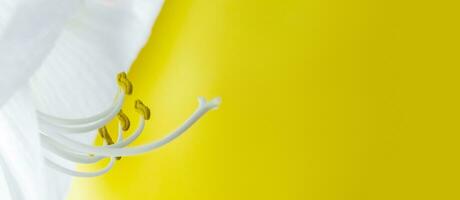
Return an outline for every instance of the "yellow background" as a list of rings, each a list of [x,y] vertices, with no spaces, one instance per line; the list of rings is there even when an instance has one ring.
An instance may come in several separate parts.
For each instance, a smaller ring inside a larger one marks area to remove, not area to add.
[[[211,112],[183,136],[162,149],[140,156],[123,158],[106,176],[90,179],[74,179],[69,200],[134,199],[172,200],[177,199],[315,199],[460,199],[459,140],[459,5],[456,1],[338,0],[266,0],[262,1],[240,0],[166,0],[149,42],[128,74],[135,84],[135,95],[151,107],[153,115],[137,145],[160,137],[177,126],[192,113],[197,104],[196,97],[202,95],[208,97],[221,96],[224,102],[219,110]],[[131,108],[125,108],[132,119],[137,117]]]

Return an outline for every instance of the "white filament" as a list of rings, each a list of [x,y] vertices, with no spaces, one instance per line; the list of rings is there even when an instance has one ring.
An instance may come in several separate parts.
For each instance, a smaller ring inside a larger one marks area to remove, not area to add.
[[[49,151],[61,157],[74,162],[88,164],[97,162],[106,157],[104,156],[97,156],[81,155],[81,153],[75,152],[71,149],[67,148],[66,146],[59,143],[53,140],[49,136],[42,134],[40,134],[41,139],[43,147]],[[117,143],[106,147],[113,148],[119,148],[124,147],[130,144],[139,137],[143,130],[145,125],[145,120],[141,116],[139,120],[139,125],[135,132],[125,140],[123,140],[122,135],[122,131],[121,124],[118,125],[118,136]]]
[[[220,98],[216,98],[208,102],[204,98],[200,97],[199,100],[199,107],[181,126],[171,133],[158,141],[152,142],[148,144],[135,147],[120,148],[100,147],[96,147],[89,145],[82,144],[75,141],[71,140],[60,134],[51,131],[46,133],[51,139],[76,152],[98,155],[99,156],[117,157],[120,156],[129,156],[141,154],[155,149],[160,147],[168,143],[179,136],[187,130],[197,121],[205,114],[210,110],[216,108],[221,102]]]
[[[83,133],[97,129],[105,125],[117,115],[121,109],[125,98],[125,94],[123,92],[117,100],[116,104],[107,110],[103,112],[88,118],[76,119],[67,119],[52,117],[48,115],[41,112],[39,120],[40,129],[44,132],[52,132],[75,133]],[[94,119],[94,120],[87,123],[79,124],[76,122],[85,122]]]
[[[125,95],[124,91],[120,90],[119,91],[114,99],[114,103],[109,107],[103,111],[92,116],[84,118],[77,118],[73,119],[67,118],[63,118],[55,116],[50,115],[41,111],[36,111],[38,119],[45,123],[60,125],[64,124],[65,125],[73,125],[90,123],[99,120],[103,117],[108,115],[109,114],[114,110],[116,110],[119,105],[121,99],[120,95],[123,96]]]
[[[50,159],[45,157],[45,164],[50,167],[60,172],[71,176],[80,177],[93,177],[102,175],[106,173],[112,169],[115,161],[116,160],[112,157],[111,157],[108,165],[102,169],[99,170],[94,172],[83,172],[70,169],[69,169],[58,164]],[[106,144],[105,140],[104,142],[104,146]]]
[[[108,165],[102,169],[94,172],[84,172],[72,170],[64,167],[52,161],[47,158],[45,158],[45,164],[50,167],[58,171],[71,176],[80,177],[94,177],[102,175],[106,173],[112,169],[114,164],[115,160],[112,156]]]
[[[118,126],[118,132],[116,144],[117,144],[123,141],[123,132],[121,123],[119,121]]]
[[[199,98],[199,105],[196,111],[177,129],[168,135],[157,141],[152,142],[148,144],[135,147],[124,147],[128,145],[138,138],[144,129],[145,121],[142,115],[139,120],[139,125],[135,132],[124,141],[122,135],[123,132],[121,123],[118,124],[118,138],[115,144],[106,146],[98,147],[77,142],[57,133],[53,130],[78,131],[83,127],[97,129],[93,127],[103,121],[110,121],[106,118],[112,119],[118,112],[124,99],[124,92],[115,105],[110,108],[100,113],[88,118],[74,119],[65,119],[47,115],[43,115],[42,121],[48,125],[55,128],[40,134],[43,147],[49,151],[65,159],[76,162],[83,163],[94,163],[110,156],[110,161],[106,167],[94,172],[83,172],[70,169],[56,163],[48,157],[45,158],[45,163],[50,167],[56,170],[69,175],[79,177],[93,177],[102,175],[106,173],[113,167],[115,160],[114,158],[120,156],[129,156],[136,155],[150,151],[160,147],[170,142],[181,135],[210,110],[217,108],[221,101],[219,97],[208,102],[202,97]],[[90,122],[90,120],[96,120],[96,122],[89,125],[84,124]],[[88,153],[94,155],[89,157]]]

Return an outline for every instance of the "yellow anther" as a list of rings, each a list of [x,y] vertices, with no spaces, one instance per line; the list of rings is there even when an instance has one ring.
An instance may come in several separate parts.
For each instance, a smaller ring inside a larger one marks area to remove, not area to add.
[[[143,116],[145,120],[149,120],[150,118],[150,109],[141,102],[143,101],[137,100],[135,102],[135,107],[136,111],[142,115],[143,115]]]
[[[106,141],[108,145],[110,145],[114,144],[114,143],[109,133],[108,132],[107,128],[105,126],[103,127],[98,129],[98,131],[101,137]]]
[[[106,127],[105,126],[103,127],[98,129],[98,131],[101,137],[106,141],[108,145],[113,145],[114,143]],[[116,157],[117,160],[119,160],[122,158],[120,157]]]
[[[120,88],[128,95],[132,94],[133,90],[133,86],[131,82],[127,77],[127,74],[124,72],[122,72],[117,75],[117,82]]]
[[[122,126],[122,130],[125,131],[129,130],[130,125],[130,121],[126,114],[125,115],[121,109],[117,116]]]

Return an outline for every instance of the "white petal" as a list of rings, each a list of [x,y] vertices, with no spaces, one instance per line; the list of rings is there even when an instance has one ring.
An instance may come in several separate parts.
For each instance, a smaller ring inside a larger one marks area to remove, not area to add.
[[[57,189],[56,177],[45,177],[45,170],[48,170],[44,167],[40,143],[37,130],[37,126],[33,103],[29,88],[22,88],[11,97],[4,105],[0,111],[0,131],[1,135],[0,146],[0,153],[1,161],[4,177],[10,189],[13,199],[32,199],[30,200],[48,199],[52,200],[62,198],[66,191]],[[50,190],[54,190],[53,193],[49,193]]]
[[[3,176],[0,178],[8,178],[9,191],[16,191],[11,194],[14,199],[62,199],[66,192],[58,189],[66,184],[59,184],[62,178],[68,178],[61,175],[58,178],[53,170],[49,176],[45,175],[48,170],[43,164],[36,122],[35,111],[29,89],[25,87],[29,79],[46,57],[52,48],[66,22],[73,13],[77,6],[78,0],[0,0],[0,104],[2,108],[0,112],[1,147],[0,152]]]
[[[154,21],[162,5],[162,1],[139,0],[129,1],[96,1],[27,0],[0,0],[0,72],[2,76],[0,80],[0,104],[4,103],[34,72],[41,63],[41,69],[35,72],[31,81],[35,102],[39,109],[50,114],[66,117],[77,117],[90,115],[109,106],[116,91],[115,76],[118,72],[127,70],[147,40]],[[0,129],[3,134],[0,144],[0,154],[5,161],[2,167],[4,173],[11,174],[25,199],[63,199],[69,182],[68,178],[43,167],[35,115],[34,108],[26,91],[20,91],[4,105],[0,114]],[[83,3],[75,10],[74,2]],[[69,21],[67,16],[74,13],[78,12]],[[61,27],[66,22],[64,31]]]
[[[18,88],[26,84],[29,78],[40,65],[53,46],[63,26],[75,7],[76,0],[0,0],[0,92],[0,106],[14,93],[14,91]]]
[[[119,72],[127,71],[141,49],[148,40],[152,26],[161,8],[163,1],[153,0],[104,0],[90,0],[83,3],[75,15],[71,18],[57,41],[55,46],[41,67],[32,78],[31,82],[37,107],[40,111],[65,118],[77,118],[90,116],[103,110],[111,105],[118,89],[116,82],[116,76]],[[91,143],[96,133],[71,136],[80,142]]]
[[[76,15],[72,17],[59,38],[55,47],[32,79],[31,85],[34,90],[38,109],[50,114],[67,118],[75,118],[89,116],[110,106],[118,89],[116,82],[117,73],[128,70],[140,50],[145,44],[148,38],[155,19],[159,13],[163,2],[158,0],[87,0],[81,5]]]

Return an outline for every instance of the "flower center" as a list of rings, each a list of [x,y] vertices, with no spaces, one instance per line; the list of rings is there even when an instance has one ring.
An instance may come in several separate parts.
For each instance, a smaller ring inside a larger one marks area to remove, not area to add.
[[[180,126],[175,130],[161,139],[147,144],[134,147],[126,147],[139,137],[143,130],[145,125],[145,121],[150,119],[151,115],[150,109],[140,100],[134,101],[134,107],[139,115],[139,125],[132,135],[125,139],[122,138],[123,131],[128,131],[131,123],[127,115],[121,109],[124,103],[125,95],[133,95],[133,86],[131,82],[127,77],[126,73],[122,72],[117,75],[117,83],[120,89],[119,93],[115,97],[114,104],[105,110],[90,117],[72,119],[53,116],[40,111],[37,111],[42,147],[50,153],[58,156],[68,161],[79,163],[94,163],[106,158],[110,158],[109,164],[104,168],[98,171],[92,172],[82,172],[69,169],[53,161],[50,154],[45,154],[45,163],[50,167],[71,176],[88,177],[98,176],[108,172],[114,166],[114,160],[120,160],[122,156],[129,156],[136,155],[148,152],[160,147],[170,142],[181,135],[210,110],[217,108],[221,102],[220,98],[216,98],[208,102],[202,97],[199,98],[199,105],[195,112]],[[105,146],[99,146],[84,144],[68,138],[66,135],[92,132],[97,130],[103,139]],[[107,130],[106,125],[116,117],[118,120],[118,137],[115,143]]]

